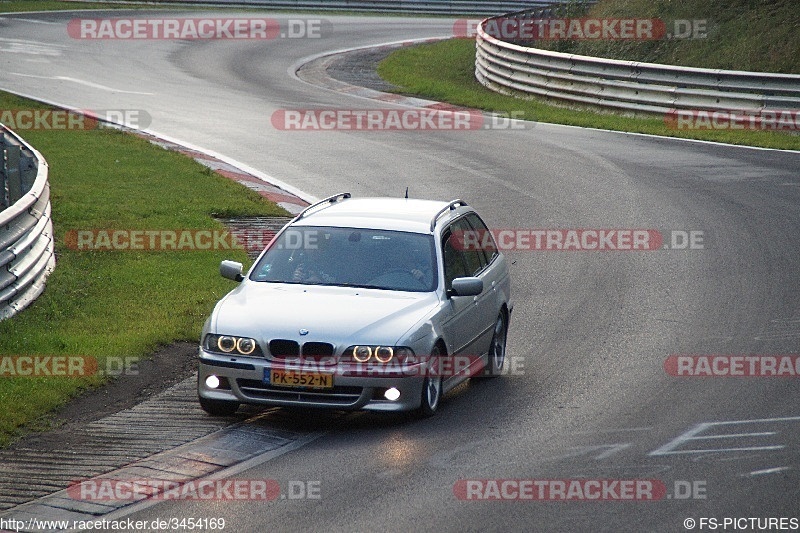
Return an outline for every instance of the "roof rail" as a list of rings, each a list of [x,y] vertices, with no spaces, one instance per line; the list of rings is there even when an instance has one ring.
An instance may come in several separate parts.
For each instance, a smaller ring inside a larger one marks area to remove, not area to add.
[[[306,208],[296,216],[294,220],[299,220],[305,216],[309,211],[324,204],[331,204],[335,203],[340,200],[351,198],[351,192],[343,192],[326,198]]]
[[[433,232],[435,228],[436,223],[439,217],[447,211],[456,209],[456,207],[461,206],[467,206],[468,204],[464,201],[460,199],[456,199],[451,201],[444,207],[437,212],[434,216],[431,221],[430,227],[430,231]]]

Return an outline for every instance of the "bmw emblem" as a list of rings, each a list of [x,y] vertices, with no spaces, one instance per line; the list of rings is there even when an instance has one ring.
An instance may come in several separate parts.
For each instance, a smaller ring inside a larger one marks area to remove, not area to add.
[[[303,336],[307,335],[309,332],[309,330],[305,329],[300,329],[299,332],[300,335]]]

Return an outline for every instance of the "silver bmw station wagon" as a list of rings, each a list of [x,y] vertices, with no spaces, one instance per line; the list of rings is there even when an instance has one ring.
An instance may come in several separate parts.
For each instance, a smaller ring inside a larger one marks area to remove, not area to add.
[[[352,198],[347,192],[324,199],[304,210],[277,234],[244,276],[241,263],[222,261],[220,273],[241,284],[219,301],[204,325],[199,353],[198,396],[203,409],[213,415],[232,415],[242,403],[270,406],[301,406],[344,410],[401,411],[415,410],[424,417],[435,413],[445,392],[472,377],[494,377],[502,373],[505,362],[507,333],[512,309],[509,271],[503,254],[498,251],[491,233],[477,213],[462,200],[444,202],[402,198]]]

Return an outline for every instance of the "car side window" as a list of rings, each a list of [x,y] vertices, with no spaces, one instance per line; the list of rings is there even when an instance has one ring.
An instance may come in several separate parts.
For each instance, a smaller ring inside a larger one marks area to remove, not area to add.
[[[492,234],[484,223],[476,213],[470,213],[465,217],[475,231],[476,239],[480,243],[479,247],[483,254],[485,263],[488,264],[498,255],[498,249]]]
[[[464,238],[475,233],[472,227],[464,217],[453,223],[451,227],[454,235],[460,236],[461,248],[466,264],[468,276],[475,276],[483,269],[486,264],[483,253],[478,247],[473,246],[469,246],[469,239]]]
[[[448,290],[452,288],[452,281],[458,277],[468,277],[466,264],[463,253],[458,248],[455,243],[456,239],[451,232],[448,231],[444,238],[442,249],[443,251],[443,262],[445,278],[445,289]]]

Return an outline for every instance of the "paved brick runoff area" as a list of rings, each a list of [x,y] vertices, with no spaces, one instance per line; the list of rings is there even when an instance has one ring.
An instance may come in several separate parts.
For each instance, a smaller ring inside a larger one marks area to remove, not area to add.
[[[260,423],[258,415],[245,421],[232,424],[233,419],[211,417],[200,409],[196,396],[196,376],[192,376],[141,404],[85,425],[77,431],[83,433],[80,447],[66,446],[63,450],[44,453],[34,448],[0,450],[0,515],[0,519],[30,520],[92,520],[136,502],[126,500],[88,501],[73,497],[67,489],[71,484],[88,479],[157,480],[184,482],[204,477],[262,454],[290,445],[309,433],[275,428],[272,424]]]
[[[297,77],[310,84],[341,93],[364,98],[416,108],[443,110],[465,110],[466,108],[447,103],[387,92],[397,88],[378,77],[376,72],[377,64],[392,52],[403,47],[442,40],[433,38],[421,41],[410,41],[381,46],[353,50],[321,56],[300,66],[296,72]]]
[[[244,246],[248,255],[251,259],[255,259],[272,238],[279,231],[289,222],[293,219],[289,217],[240,217],[238,218],[218,218]]]

